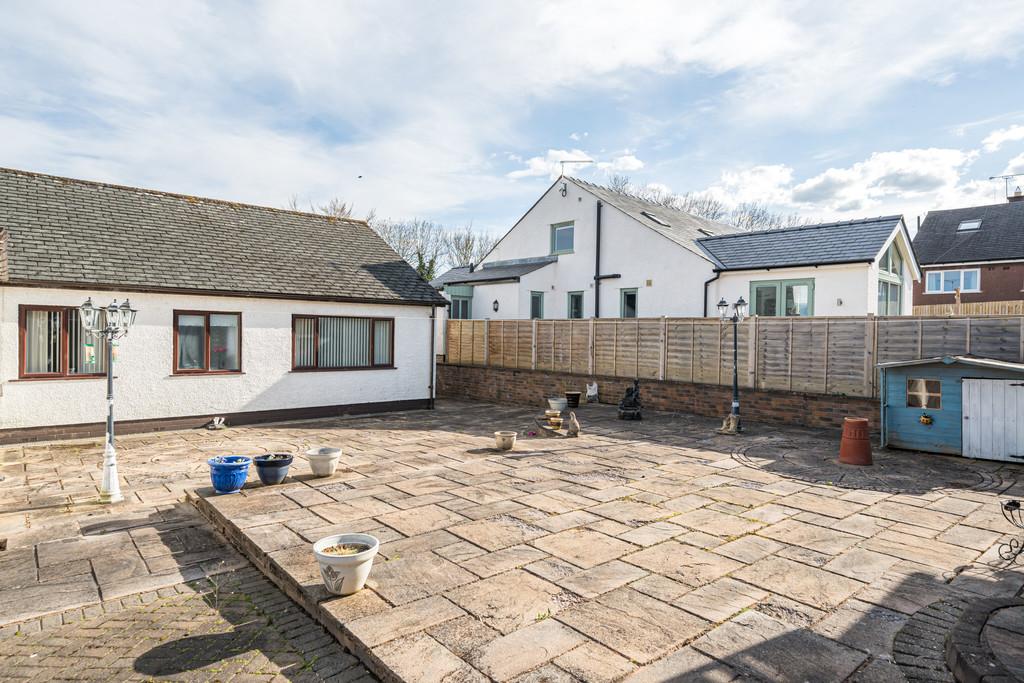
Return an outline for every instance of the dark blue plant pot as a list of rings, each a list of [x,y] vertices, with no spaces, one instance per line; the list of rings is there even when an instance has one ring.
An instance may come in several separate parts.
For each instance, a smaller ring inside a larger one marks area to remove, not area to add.
[[[218,494],[236,493],[244,486],[252,459],[247,456],[219,456],[208,459],[212,484]]]
[[[288,454],[286,459],[268,460],[271,455],[281,455],[279,454],[267,454],[269,455],[257,456],[253,459],[257,469],[257,473],[261,482],[266,485],[274,485],[282,483],[288,474],[289,468],[293,461],[293,456]]]

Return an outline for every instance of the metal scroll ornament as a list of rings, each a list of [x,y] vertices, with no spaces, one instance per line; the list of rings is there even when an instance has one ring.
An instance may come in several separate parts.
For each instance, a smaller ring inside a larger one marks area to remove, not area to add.
[[[1002,503],[1001,509],[1004,517],[1010,524],[1019,529],[1024,529],[1024,513],[1020,500],[1009,500]],[[1015,561],[1024,549],[1024,541],[1019,537],[1013,537],[1008,542],[1001,544],[998,550],[999,557],[1004,560],[1010,562]]]

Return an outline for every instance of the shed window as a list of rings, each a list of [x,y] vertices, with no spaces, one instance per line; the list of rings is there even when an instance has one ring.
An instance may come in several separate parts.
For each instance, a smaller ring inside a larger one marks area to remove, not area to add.
[[[941,409],[941,381],[936,379],[912,378],[907,378],[907,407],[916,408],[925,408],[937,410]]]
[[[572,253],[574,249],[574,222],[570,221],[568,222],[553,224],[551,227],[551,254],[561,254]]]
[[[293,369],[298,371],[368,369],[393,367],[394,319],[295,315],[293,319]]]
[[[84,377],[102,375],[106,373],[106,352],[105,341],[101,338],[95,338],[84,330],[77,307],[23,306],[20,310],[20,378],[41,378]]]
[[[191,311],[174,311],[174,343],[175,349],[173,370],[175,374],[190,373],[236,373],[241,371],[241,313],[230,313]]]

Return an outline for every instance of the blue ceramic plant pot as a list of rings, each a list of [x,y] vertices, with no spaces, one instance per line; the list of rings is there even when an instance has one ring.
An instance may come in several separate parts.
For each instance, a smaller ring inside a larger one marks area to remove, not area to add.
[[[282,483],[286,477],[293,460],[292,454],[277,453],[257,456],[254,459],[260,481],[266,485],[274,485]]]
[[[216,492],[220,494],[236,493],[244,486],[252,459],[246,456],[219,456],[208,459],[212,484]]]

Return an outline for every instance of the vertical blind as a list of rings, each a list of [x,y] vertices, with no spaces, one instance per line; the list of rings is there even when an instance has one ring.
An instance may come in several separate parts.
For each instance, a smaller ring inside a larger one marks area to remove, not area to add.
[[[293,331],[294,343],[294,368],[337,369],[382,366],[390,366],[393,360],[392,353],[393,321],[380,319],[320,316],[316,317],[295,317]]]
[[[91,336],[83,327],[77,308],[55,309],[30,309],[25,311],[24,362],[24,375],[72,375],[101,374],[106,372],[106,349],[104,339]]]

